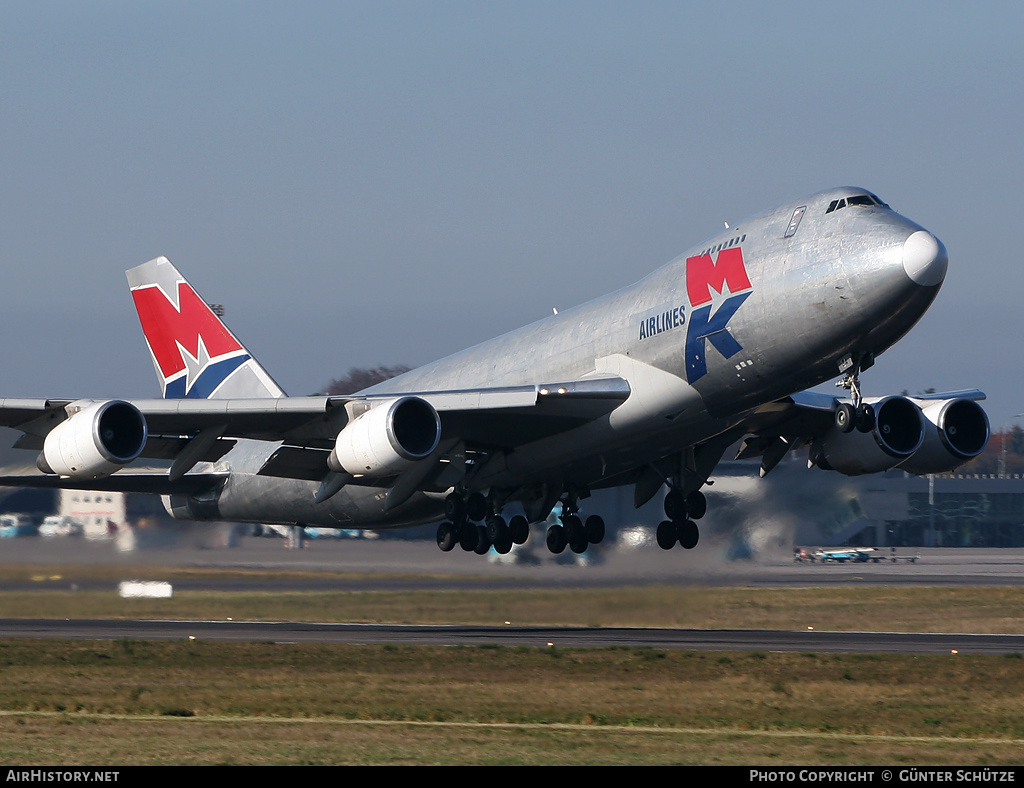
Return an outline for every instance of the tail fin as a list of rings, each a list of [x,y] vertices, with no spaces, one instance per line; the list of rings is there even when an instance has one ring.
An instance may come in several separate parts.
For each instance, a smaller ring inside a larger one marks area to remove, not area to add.
[[[165,398],[244,398],[285,396],[281,389],[165,257],[159,257],[125,272]]]

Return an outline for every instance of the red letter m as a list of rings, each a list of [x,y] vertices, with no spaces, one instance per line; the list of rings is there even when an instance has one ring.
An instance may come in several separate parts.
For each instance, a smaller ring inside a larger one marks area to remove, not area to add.
[[[751,288],[744,264],[740,246],[720,251],[716,264],[709,254],[688,258],[686,262],[686,273],[687,291],[691,306],[695,307],[711,301],[710,287],[722,294],[727,283],[730,293],[737,293]]]
[[[195,292],[187,282],[179,281],[178,286],[178,308],[173,304],[158,286],[136,288],[132,293],[147,342],[165,379],[185,369],[185,365],[178,344],[196,359],[199,355],[199,344],[201,339],[211,359],[243,348]]]

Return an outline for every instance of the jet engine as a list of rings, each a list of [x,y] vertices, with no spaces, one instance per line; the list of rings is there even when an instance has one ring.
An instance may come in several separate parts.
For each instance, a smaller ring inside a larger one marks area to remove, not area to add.
[[[68,406],[69,417],[51,430],[45,438],[43,448],[37,460],[37,467],[45,473],[78,479],[92,479],[108,476],[138,457],[146,444],[148,433],[145,417],[135,406],[125,401],[115,400],[93,402],[86,400]]]
[[[433,406],[421,398],[409,396],[378,404],[354,419],[338,434],[334,448],[329,456],[328,465],[333,471],[366,476],[387,476],[401,471],[430,455],[438,444],[441,429],[439,416]]]
[[[895,467],[909,458],[922,446],[925,433],[924,419],[920,408],[908,398],[896,396],[864,400],[873,414],[873,423],[868,430],[855,429],[846,433],[834,424],[812,448],[812,456],[819,467],[835,470],[849,476],[880,472]]]
[[[899,465],[901,469],[919,475],[949,472],[977,456],[986,448],[990,434],[989,420],[983,408],[973,400],[956,398],[943,400],[916,400],[923,412],[925,432],[923,444],[912,457]]]

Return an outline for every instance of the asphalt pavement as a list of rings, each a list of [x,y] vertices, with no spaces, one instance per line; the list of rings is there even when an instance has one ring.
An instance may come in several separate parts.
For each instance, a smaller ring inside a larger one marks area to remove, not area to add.
[[[227,529],[197,527],[115,540],[91,541],[78,537],[24,537],[0,540],[0,564],[44,566],[71,565],[111,565],[123,567],[128,577],[134,567],[179,566],[281,570],[282,578],[272,584],[284,587],[443,587],[471,582],[491,586],[589,586],[655,583],[752,586],[914,583],[928,585],[1024,584],[1024,548],[897,548],[895,563],[888,547],[877,551],[878,562],[852,563],[795,562],[792,545],[766,545],[737,558],[732,543],[703,540],[694,550],[660,550],[653,541],[621,540],[595,546],[579,557],[568,549],[558,557],[549,553],[536,533],[529,544],[507,556],[481,556],[458,549],[443,554],[431,540],[371,539],[307,539],[301,549],[291,549],[284,538],[233,536]],[[265,575],[257,587],[268,588]],[[213,578],[194,582],[216,584]]]

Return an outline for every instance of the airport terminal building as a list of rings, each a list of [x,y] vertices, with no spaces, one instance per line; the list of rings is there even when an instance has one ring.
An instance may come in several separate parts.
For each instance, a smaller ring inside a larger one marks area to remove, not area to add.
[[[771,510],[793,535],[794,544],[843,545],[886,547],[1024,547],[1024,476],[1019,474],[914,476],[899,470],[859,477],[848,477],[806,468],[802,460],[784,463],[768,477],[760,480],[756,463],[724,462],[718,468],[712,495],[735,500],[734,507],[745,514],[744,520],[770,519]]]
[[[884,475],[873,482],[864,480],[864,512],[870,524],[848,535],[838,534],[847,543],[880,546],[1024,547],[1024,477],[990,476],[946,476],[916,477],[897,472]]]

